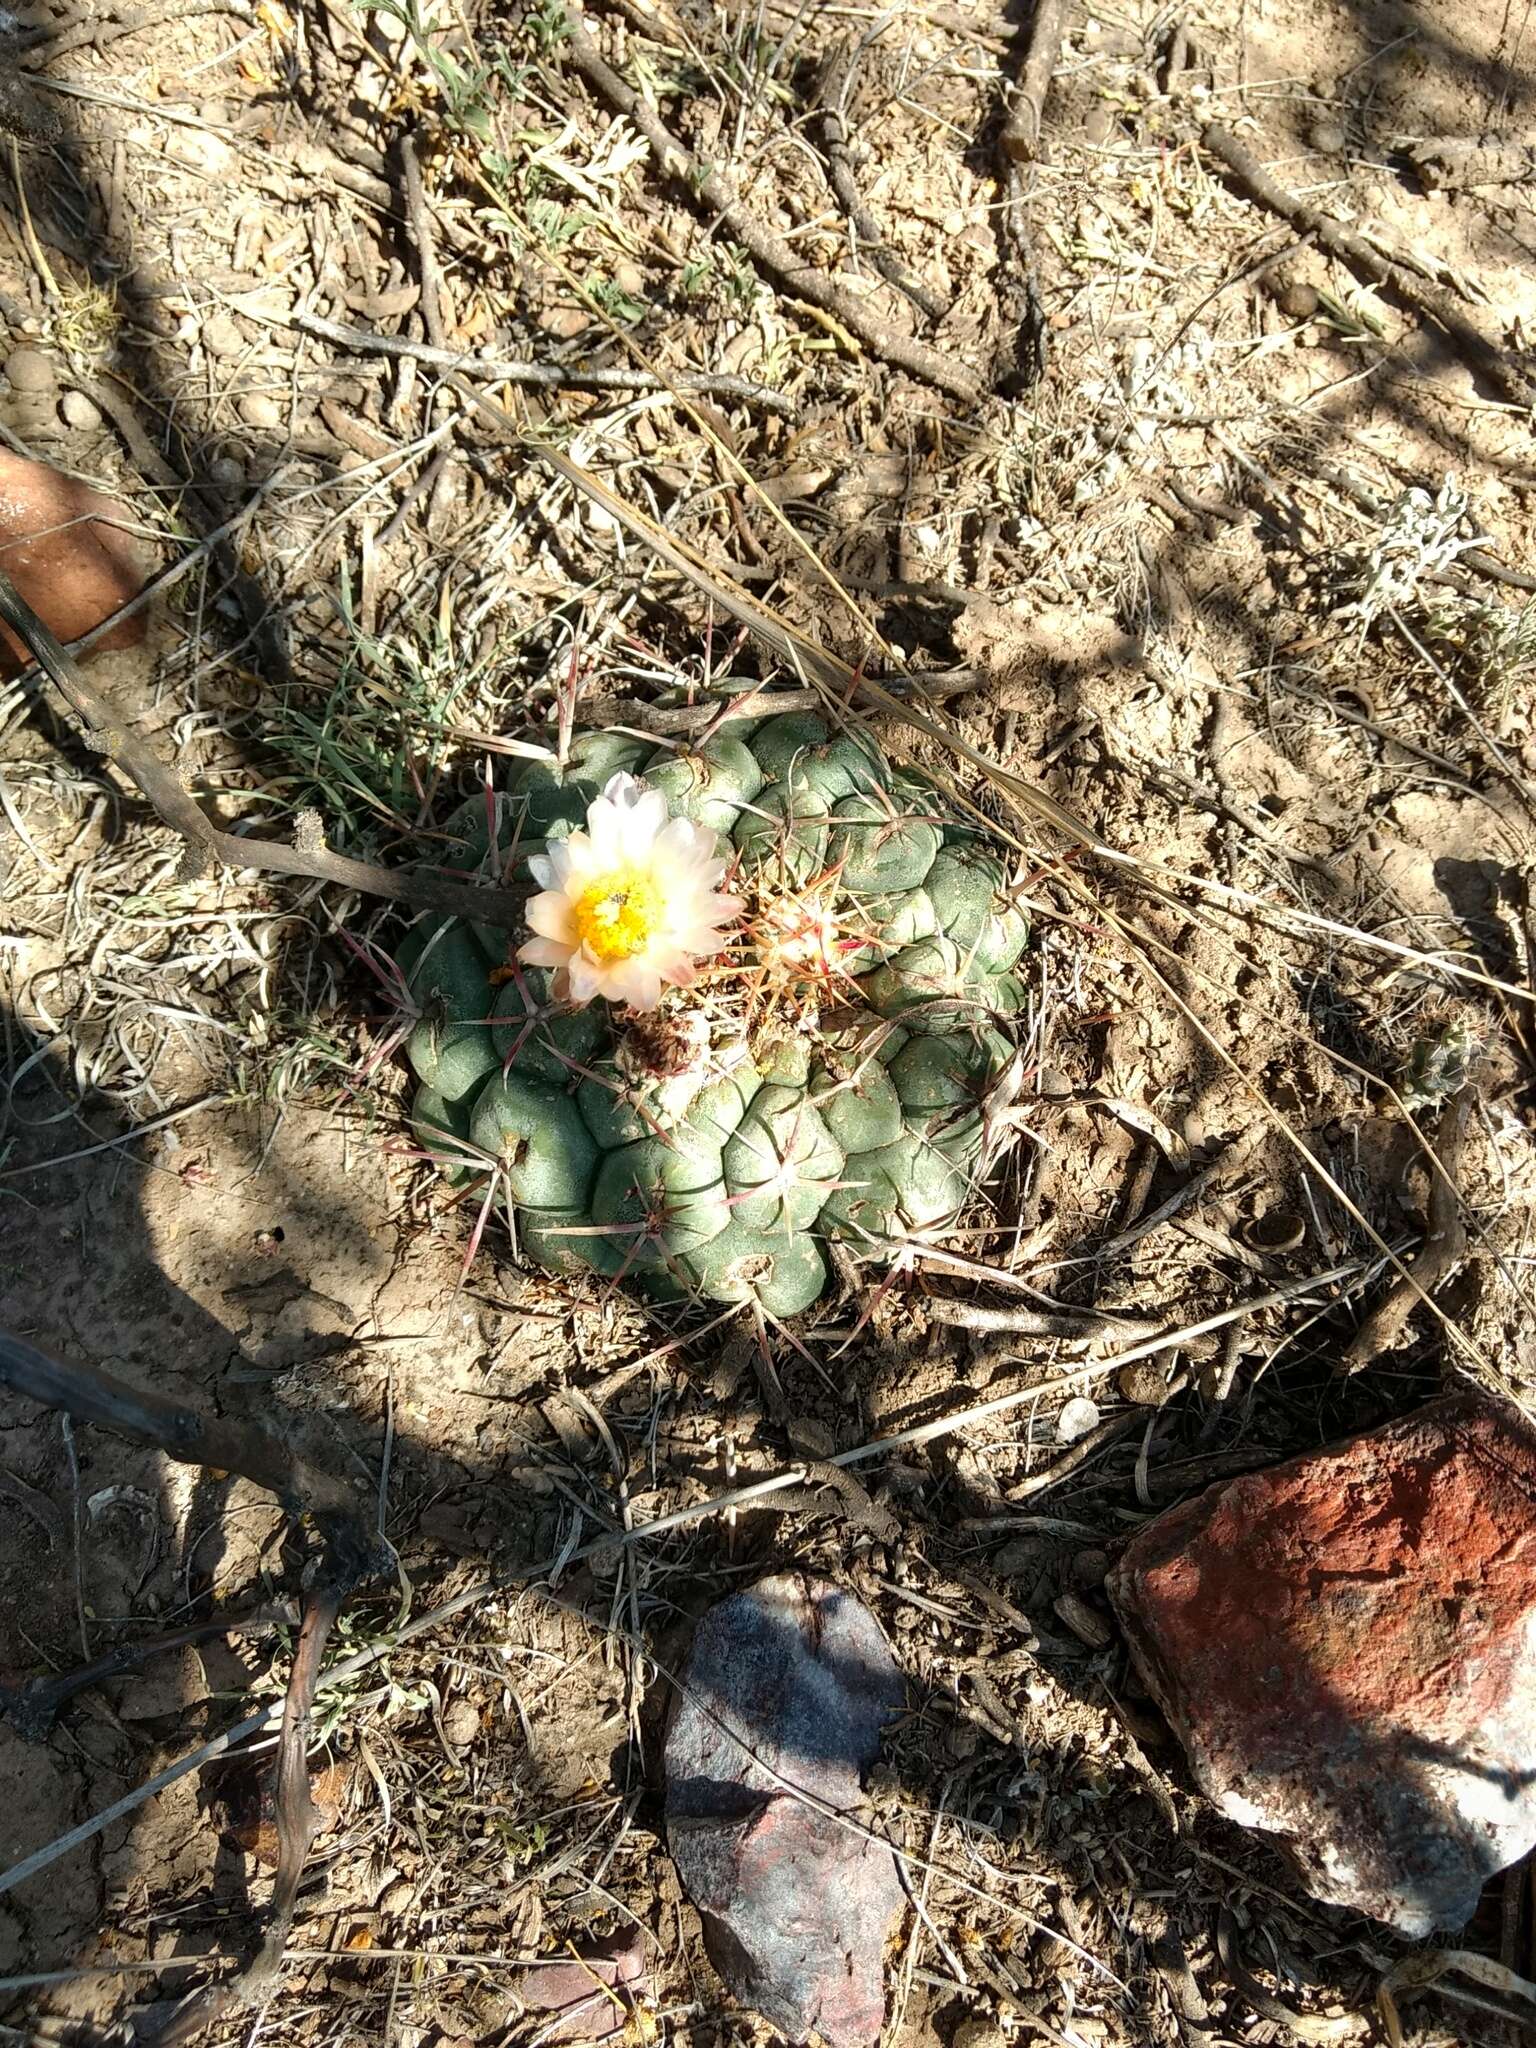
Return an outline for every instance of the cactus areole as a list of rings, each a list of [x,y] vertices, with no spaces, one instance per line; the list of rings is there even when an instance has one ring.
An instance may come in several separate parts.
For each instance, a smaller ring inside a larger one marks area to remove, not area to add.
[[[524,1254],[552,1269],[636,1280],[657,1297],[755,1303],[773,1319],[809,1308],[826,1285],[831,1240],[857,1259],[891,1264],[909,1244],[935,1242],[963,1220],[997,1145],[1000,1110],[1018,1086],[1014,1023],[1024,993],[1016,969],[1029,935],[996,846],[918,773],[891,764],[872,740],[799,712],[725,722],[697,748],[667,747],[616,732],[581,736],[562,767],[540,760],[521,766],[507,792],[470,801],[452,820],[441,864],[531,886],[529,938],[438,916],[412,926],[398,956],[417,1016],[406,1046],[418,1083],[411,1115],[420,1143],[457,1184],[496,1174]]]

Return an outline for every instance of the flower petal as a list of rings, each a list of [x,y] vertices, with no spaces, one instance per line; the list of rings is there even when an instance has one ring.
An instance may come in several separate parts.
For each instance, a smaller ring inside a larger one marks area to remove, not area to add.
[[[601,990],[605,969],[582,949],[571,954],[567,963],[567,974],[570,999],[578,1004],[590,1002]]]
[[[656,967],[641,954],[615,965],[606,976],[605,994],[612,1000],[621,1001],[636,1009],[645,1010],[654,1008],[661,1002],[662,978]]]
[[[524,942],[518,949],[517,958],[525,964],[549,968],[563,967],[571,957],[573,948],[551,937],[535,937]]]
[[[667,799],[661,791],[642,790],[627,809],[621,812],[621,846],[625,858],[632,861],[650,861],[658,835],[666,828],[668,821]]]
[[[657,832],[654,850],[657,857],[675,863],[681,868],[694,870],[716,857],[717,835],[707,832],[687,818],[672,818]]]
[[[535,895],[528,903],[526,913],[528,925],[535,934],[563,942],[569,949],[578,944],[579,939],[572,922],[572,906],[569,894],[556,890]]]

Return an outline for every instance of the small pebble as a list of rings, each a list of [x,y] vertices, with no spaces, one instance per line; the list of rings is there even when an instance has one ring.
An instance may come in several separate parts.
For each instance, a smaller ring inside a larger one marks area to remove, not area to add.
[[[410,1908],[416,1896],[416,1888],[410,1880],[397,1876],[389,1882],[379,1896],[376,1909],[382,1918],[391,1919],[398,1918]]]
[[[570,339],[586,331],[590,324],[590,318],[583,308],[571,305],[557,305],[546,309],[538,315],[536,323],[542,331],[558,339]]]
[[[1164,1369],[1151,1359],[1131,1362],[1122,1367],[1117,1377],[1117,1384],[1122,1395],[1127,1401],[1139,1406],[1160,1407],[1169,1399],[1169,1383]]]
[[[1304,282],[1297,281],[1286,285],[1279,295],[1279,304],[1283,312],[1292,319],[1303,320],[1312,318],[1318,310],[1320,299],[1317,288]]]
[[[265,393],[248,393],[240,399],[237,410],[242,421],[251,427],[266,431],[275,431],[282,427],[284,420],[284,410],[277,400]]]
[[[57,386],[57,372],[51,357],[41,350],[30,348],[17,348],[6,357],[4,366],[7,379],[14,390],[31,394],[51,393]]]
[[[444,1713],[443,1722],[444,1732],[449,1743],[455,1750],[464,1750],[475,1742],[481,1731],[481,1714],[475,1703],[461,1698],[449,1704]]]
[[[247,346],[245,337],[234,317],[222,311],[210,316],[202,325],[201,338],[204,348],[215,357],[232,357],[243,353]]]
[[[1336,120],[1322,119],[1313,124],[1310,133],[1310,141],[1313,148],[1321,154],[1334,155],[1343,153],[1347,146],[1347,136],[1343,127]]]
[[[1092,145],[1099,146],[1107,142],[1114,128],[1114,115],[1111,109],[1101,102],[1090,108],[1085,118],[1083,132],[1085,141]]]
[[[65,425],[77,431],[91,431],[101,426],[102,414],[94,401],[81,391],[69,390],[63,396],[60,406],[60,413]]]
[[[208,460],[206,472],[209,482],[219,488],[236,488],[245,481],[245,472],[242,463],[232,456],[220,455]]]
[[[1077,1553],[1071,1564],[1071,1576],[1075,1585],[1085,1591],[1102,1585],[1109,1570],[1111,1561],[1108,1551],[1097,1547],[1088,1547]]]
[[[952,2036],[952,2048],[1006,2048],[1006,2038],[1000,2026],[993,2020],[980,2016],[963,2019],[956,2028]]]
[[[1067,1444],[1075,1443],[1097,1427],[1100,1418],[1098,1406],[1090,1398],[1079,1396],[1068,1400],[1059,1412],[1056,1423],[1056,1435],[1058,1443]]]
[[[1051,1551],[1050,1545],[1036,1537],[1025,1537],[1012,1540],[1001,1547],[992,1560],[993,1569],[1004,1578],[1015,1578],[1036,1574],[1049,1562]]]
[[[613,281],[619,290],[631,298],[644,301],[648,292],[648,281],[646,273],[640,265],[628,259],[620,259],[613,267]]]

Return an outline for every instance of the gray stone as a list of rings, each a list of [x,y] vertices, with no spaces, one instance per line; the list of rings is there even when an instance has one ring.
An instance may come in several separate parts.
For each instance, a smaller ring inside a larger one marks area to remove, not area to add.
[[[881,1729],[903,1702],[903,1683],[877,1623],[856,1599],[826,1581],[788,1573],[766,1579],[710,1609],[696,1633],[666,1747],[668,1840],[684,1884],[702,1918],[711,1959],[732,1992],[797,2043],[815,2032],[834,2048],[864,2048],[878,2039],[884,2017],[883,1957],[887,1935],[905,1900],[890,1849],[832,1816],[857,1817],[862,1807],[861,1776],[878,1754]]]
[[[12,350],[5,360],[4,367],[7,379],[15,391],[32,394],[50,394],[57,388],[58,376],[53,359],[41,349],[23,347]]]
[[[262,431],[275,431],[282,428],[285,416],[283,407],[271,396],[265,393],[248,393],[239,400],[238,411],[243,423]]]
[[[242,354],[248,345],[240,326],[233,316],[223,312],[215,312],[202,324],[201,337],[204,348],[215,357],[228,358]]]
[[[59,410],[64,424],[75,431],[91,431],[101,426],[102,414],[95,402],[82,391],[70,390],[64,393]]]

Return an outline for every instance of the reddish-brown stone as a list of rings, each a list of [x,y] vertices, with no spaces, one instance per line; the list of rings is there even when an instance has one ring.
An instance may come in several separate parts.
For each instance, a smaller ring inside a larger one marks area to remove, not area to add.
[[[1472,1394],[1454,1394],[1378,1431],[1215,1488],[1160,1517],[1133,1539],[1108,1586],[1139,1668],[1187,1748],[1199,1785],[1229,1817],[1277,1834],[1312,1892],[1417,1934],[1462,1927],[1475,1910],[1483,1882],[1536,1845],[1536,1432],[1516,1409]]]
[[[48,466],[0,449],[0,563],[23,597],[62,641],[68,642],[94,629],[140,591],[146,572],[128,530],[132,517],[122,505]],[[11,631],[0,625],[0,678],[15,676],[31,659]],[[123,648],[141,643],[147,626],[142,611],[93,644],[95,648]]]

